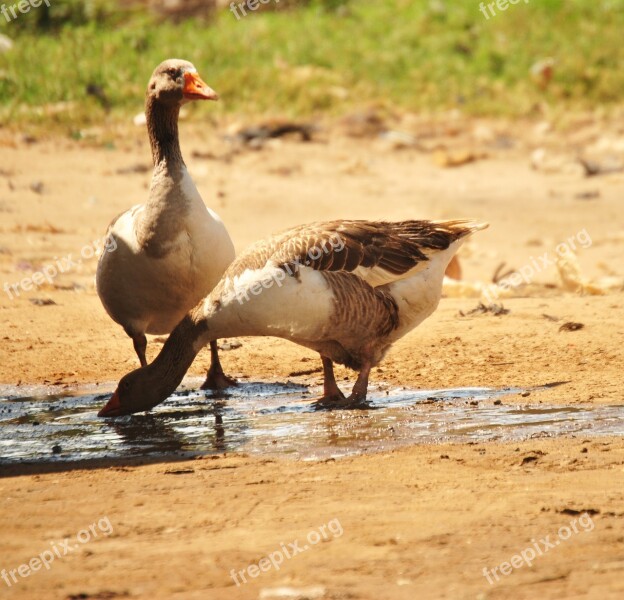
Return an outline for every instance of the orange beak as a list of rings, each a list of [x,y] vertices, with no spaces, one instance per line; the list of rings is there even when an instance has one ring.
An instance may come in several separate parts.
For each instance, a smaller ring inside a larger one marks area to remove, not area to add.
[[[191,72],[184,72],[185,85],[183,90],[183,94],[186,99],[193,100],[218,100],[218,94],[213,90],[201,79],[197,73]]]
[[[108,402],[98,413],[97,417],[107,417],[118,416],[123,413],[121,413],[121,406],[118,395],[116,390]]]

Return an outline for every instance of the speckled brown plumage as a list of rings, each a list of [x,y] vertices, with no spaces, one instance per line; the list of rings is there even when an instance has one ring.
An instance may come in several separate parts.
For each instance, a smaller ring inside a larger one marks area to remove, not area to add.
[[[359,267],[370,268],[379,267],[394,275],[403,275],[419,263],[428,260],[427,255],[433,251],[446,249],[454,241],[470,233],[470,228],[462,226],[468,221],[448,221],[441,223],[433,221],[406,221],[393,223],[350,220],[314,223],[294,228],[252,245],[237,258],[227,271],[227,276],[234,277],[249,269],[261,269],[270,261],[286,270],[288,274],[294,274],[302,264],[316,270],[352,272]]]
[[[375,338],[380,338],[387,335],[398,326],[399,321],[398,308],[396,302],[386,291],[374,288],[357,276],[344,272],[324,272],[323,276],[329,285],[334,297],[334,311],[331,324],[334,329],[355,322],[366,324],[371,336]]]

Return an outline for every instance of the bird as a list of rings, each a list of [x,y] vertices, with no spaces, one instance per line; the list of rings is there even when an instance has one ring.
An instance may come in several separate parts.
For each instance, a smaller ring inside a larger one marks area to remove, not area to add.
[[[217,214],[205,205],[184,163],[178,135],[178,121],[181,105],[194,100],[218,100],[218,95],[201,78],[192,63],[178,59],[168,59],[157,66],[148,82],[145,104],[146,121],[153,162],[153,170],[147,203],[134,206],[114,219],[107,230],[107,239],[114,239],[117,247],[113,252],[103,252],[100,256],[96,273],[96,288],[104,308],[113,320],[121,326],[132,341],[141,366],[146,366],[147,334],[162,335],[170,333],[191,309],[212,290],[235,257],[234,245],[222,221]],[[225,375],[220,363],[216,340],[211,340],[211,365],[203,388],[222,389],[236,383]]]
[[[356,220],[336,220],[299,226],[255,243],[236,258],[214,289],[187,314],[174,330],[153,363],[129,373],[121,379],[113,395],[98,414],[104,418],[148,410],[159,404],[175,391],[200,349],[212,340],[222,337],[255,336],[273,336],[289,340],[320,353],[324,375],[323,396],[314,403],[319,410],[365,407],[370,372],[383,358],[391,346],[434,312],[441,297],[445,270],[466,237],[489,226],[485,222],[463,220],[380,222]],[[351,394],[346,398],[336,383],[333,368],[335,362],[359,372]]]

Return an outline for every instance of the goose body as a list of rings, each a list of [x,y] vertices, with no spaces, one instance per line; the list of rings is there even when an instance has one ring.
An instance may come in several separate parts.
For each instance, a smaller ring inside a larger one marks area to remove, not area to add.
[[[107,235],[115,238],[116,251],[102,254],[97,267],[96,284],[98,294],[107,312],[131,337],[141,365],[145,365],[146,334],[166,334],[171,332],[188,311],[211,291],[235,256],[233,244],[219,216],[206,207],[183,161],[178,138],[178,119],[180,106],[185,102],[198,99],[217,99],[216,95],[198,76],[194,66],[186,61],[173,59],[166,61],[157,67],[150,80],[146,96],[146,118],[154,165],[148,201],[121,214],[110,224]],[[211,341],[212,363],[206,387],[223,387],[231,382],[224,376],[219,363],[216,342]]]
[[[110,226],[107,235],[113,235],[117,244],[115,252],[102,253],[97,269],[96,282],[99,295],[109,315],[127,330],[157,335],[169,334],[188,311],[216,285],[234,257],[234,247],[225,227],[216,213],[206,208],[185,167],[182,167],[182,182],[173,206],[176,214],[166,210],[153,214],[159,209],[146,204],[135,206],[118,217]],[[145,231],[154,232],[153,237],[163,241],[149,242]],[[176,228],[169,232],[162,231],[173,224]],[[164,227],[159,226],[159,220],[164,221]]]
[[[434,312],[440,300],[445,270],[466,236],[488,226],[474,221],[406,221],[398,223],[355,221],[336,221],[299,227],[255,244],[242,253],[229,267],[213,291],[180,321],[154,363],[124,376],[111,400],[99,415],[110,416],[149,409],[162,401],[175,390],[199,350],[213,339],[228,336],[272,336],[284,338],[318,352],[323,362],[325,382],[324,395],[319,402],[320,407],[356,406],[365,400],[370,370],[382,360],[390,346]],[[336,384],[333,373],[334,361],[360,372],[352,394],[346,399]]]
[[[440,300],[445,270],[466,236],[484,225],[463,221],[433,222],[374,223],[359,221],[338,221],[311,225],[277,236],[248,249],[232,264],[215,290],[203,302],[202,314],[211,336],[226,331],[236,331],[237,336],[272,336],[284,338],[314,350],[333,361],[358,370],[367,362],[380,363],[388,348],[434,312]]]

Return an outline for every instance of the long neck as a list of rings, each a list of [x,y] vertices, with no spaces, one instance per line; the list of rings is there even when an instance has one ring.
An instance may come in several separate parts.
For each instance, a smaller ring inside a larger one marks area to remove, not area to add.
[[[205,335],[207,330],[205,321],[200,319],[196,320],[188,315],[175,327],[156,359],[148,366],[164,397],[173,393],[190,367],[201,348],[209,341]]]
[[[147,125],[154,165],[149,197],[145,210],[138,218],[136,224],[136,234],[138,242],[150,256],[161,257],[167,253],[171,243],[180,234],[181,224],[189,209],[189,200],[180,187],[186,170],[180,147],[178,133],[178,125],[179,105],[166,105],[148,96],[146,102],[146,111]]]
[[[169,106],[157,101],[152,97],[148,95],[146,101],[146,119],[154,166],[165,162],[169,168],[184,164],[179,142],[178,129],[178,122],[180,106],[176,105]]]

